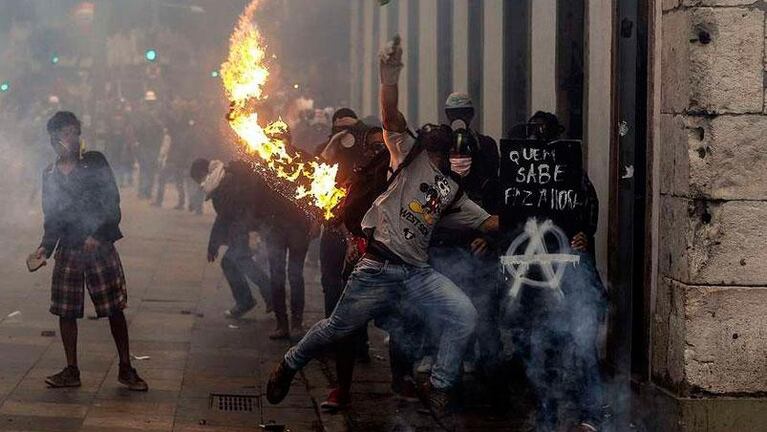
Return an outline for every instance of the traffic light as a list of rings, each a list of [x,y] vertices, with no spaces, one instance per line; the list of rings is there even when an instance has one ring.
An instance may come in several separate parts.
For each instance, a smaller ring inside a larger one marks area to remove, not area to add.
[[[55,53],[54,52],[51,56],[50,60],[51,64],[56,65],[58,64],[60,60],[59,56]]]
[[[145,52],[145,59],[150,62],[152,62],[156,61],[157,57],[157,51],[153,49],[150,49]]]
[[[210,75],[213,78],[218,78],[219,76],[219,71],[217,70],[213,70]]]
[[[10,89],[10,82],[8,81],[2,81],[4,82],[0,83],[0,92],[5,93],[7,93]]]

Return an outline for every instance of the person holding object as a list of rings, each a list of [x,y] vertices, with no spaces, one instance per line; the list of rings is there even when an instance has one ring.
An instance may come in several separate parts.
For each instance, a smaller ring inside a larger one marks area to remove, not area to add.
[[[464,371],[472,374],[477,364],[479,376],[490,391],[489,398],[498,408],[502,409],[504,379],[500,379],[502,346],[498,320],[499,306],[501,298],[497,249],[494,240],[475,230],[438,227],[432,238],[429,251],[430,263],[435,269],[449,278],[471,299],[478,313],[477,329],[464,359]],[[450,153],[450,167],[467,196],[489,213],[497,213],[499,205],[499,156],[497,144],[492,138],[480,134],[470,127],[475,113],[470,95],[454,91],[445,101],[445,112],[453,131],[453,147]],[[432,335],[425,331],[425,356],[418,368],[418,372],[424,373],[430,370],[436,353],[439,333]],[[479,343],[479,361],[475,362],[475,340]]]
[[[81,386],[77,357],[77,319],[84,316],[84,287],[88,289],[98,317],[108,317],[119,357],[119,381],[133,391],[148,391],[148,385],[131,365],[127,324],[123,310],[127,305],[127,290],[122,265],[114,243],[123,237],[119,227],[121,217],[119,192],[111,169],[104,155],[94,151],[84,152],[81,145],[81,123],[72,112],[58,112],[48,121],[47,128],[52,145],[58,156],[55,162],[43,171],[42,202],[44,218],[44,232],[42,242],[33,257],[39,261],[56,253],[52,279],[50,312],[59,317],[61,335],[68,366],[59,373],[46,378],[45,382],[52,388]]]
[[[384,318],[402,302],[409,304],[422,315],[430,326],[443,328],[437,362],[422,392],[422,398],[439,425],[447,430],[455,430],[451,404],[452,390],[460,380],[460,361],[475,327],[477,313],[469,298],[447,278],[428,265],[428,247],[432,232],[437,225],[476,229],[482,232],[498,231],[498,217],[489,215],[460,191],[459,184],[451,177],[449,155],[453,137],[449,127],[428,125],[420,129],[417,140],[409,134],[406,121],[398,109],[398,82],[402,66],[402,49],[397,35],[380,54],[381,102],[385,146],[389,149],[391,174],[389,187],[374,202],[361,224],[369,239],[368,249],[362,259],[356,264],[342,297],[330,317],[316,323],[298,344],[289,350],[272,373],[267,384],[267,398],[271,404],[278,404],[287,396],[294,375],[326,347],[363,327],[372,319]]]

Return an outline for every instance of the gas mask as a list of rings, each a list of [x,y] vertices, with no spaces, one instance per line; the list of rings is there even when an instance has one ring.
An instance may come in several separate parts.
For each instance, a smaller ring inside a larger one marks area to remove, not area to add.
[[[423,144],[426,150],[433,153],[439,153],[447,155],[450,153],[453,145],[452,132],[450,126],[444,125],[427,124],[418,131],[418,138]]]

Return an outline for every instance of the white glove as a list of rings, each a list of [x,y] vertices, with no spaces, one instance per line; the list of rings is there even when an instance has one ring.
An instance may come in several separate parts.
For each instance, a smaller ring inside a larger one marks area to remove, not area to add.
[[[461,177],[466,177],[469,173],[471,168],[472,162],[472,158],[468,156],[451,156],[449,159],[452,171]]]
[[[383,85],[397,85],[401,71],[404,66],[402,62],[403,51],[401,45],[401,39],[399,35],[395,35],[393,39],[387,43],[385,47],[379,52],[380,68],[380,80]]]

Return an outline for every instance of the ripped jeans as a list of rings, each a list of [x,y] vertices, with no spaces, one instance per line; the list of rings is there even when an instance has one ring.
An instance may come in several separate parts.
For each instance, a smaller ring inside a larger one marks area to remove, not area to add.
[[[302,339],[285,356],[285,361],[290,368],[299,370],[327,346],[365,326],[371,319],[382,318],[404,302],[417,311],[430,327],[442,329],[437,358],[432,371],[431,382],[435,388],[451,388],[459,382],[461,361],[477,322],[477,312],[468,297],[447,278],[430,267],[419,267],[378,262],[364,257],[356,266],[336,307],[330,317],[316,323]]]

